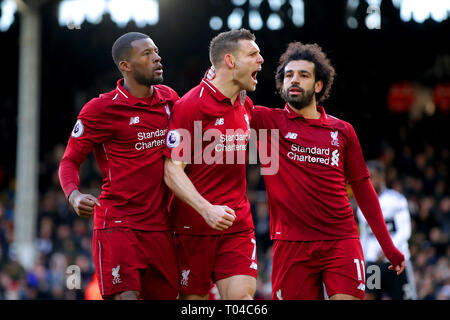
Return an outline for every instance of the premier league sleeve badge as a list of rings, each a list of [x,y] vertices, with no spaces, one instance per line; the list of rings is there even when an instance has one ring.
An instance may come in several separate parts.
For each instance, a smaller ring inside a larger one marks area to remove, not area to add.
[[[83,134],[84,130],[84,126],[81,120],[79,119],[78,119],[72,131],[72,137],[77,138],[81,136]]]

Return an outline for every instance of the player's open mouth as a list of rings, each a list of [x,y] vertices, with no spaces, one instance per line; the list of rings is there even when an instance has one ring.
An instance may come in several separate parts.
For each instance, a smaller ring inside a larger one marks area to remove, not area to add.
[[[258,70],[254,71],[251,75],[252,79],[256,82],[257,82],[257,75],[260,70]]]

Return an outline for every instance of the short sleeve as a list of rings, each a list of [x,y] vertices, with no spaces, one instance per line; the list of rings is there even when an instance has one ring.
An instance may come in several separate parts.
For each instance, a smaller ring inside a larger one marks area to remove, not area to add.
[[[168,132],[166,139],[166,144],[163,153],[165,156],[174,160],[181,161],[187,164],[191,162],[192,151],[194,147],[194,137],[199,134],[201,135],[201,122],[196,121],[196,114],[193,108],[179,100],[173,105],[173,112],[169,122]]]
[[[65,155],[80,164],[92,150],[94,145],[102,143],[110,138],[114,131],[114,125],[110,116],[105,110],[106,109],[101,103],[100,99],[93,99],[86,104],[82,109],[79,115],[69,138],[68,144]]]
[[[60,164],[59,172],[60,182],[67,198],[72,191],[78,188],[79,182],[78,170],[81,164],[86,158],[89,153],[93,150],[94,145],[102,143],[110,137],[113,132],[112,128],[113,126],[106,113],[102,113],[102,107],[98,100],[93,99],[84,106],[79,115],[76,121]]]

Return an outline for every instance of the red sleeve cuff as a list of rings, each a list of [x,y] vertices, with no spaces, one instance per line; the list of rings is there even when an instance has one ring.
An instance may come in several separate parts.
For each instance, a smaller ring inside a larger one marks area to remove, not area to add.
[[[71,161],[66,158],[63,158],[60,164],[59,169],[59,177],[61,186],[67,199],[68,199],[71,193],[75,190],[79,188],[79,167],[75,163]]]

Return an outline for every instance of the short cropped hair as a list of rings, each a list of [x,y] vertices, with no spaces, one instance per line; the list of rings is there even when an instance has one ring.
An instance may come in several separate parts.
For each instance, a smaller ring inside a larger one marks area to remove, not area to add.
[[[321,103],[329,97],[331,89],[336,73],[334,68],[320,46],[316,44],[304,44],[300,42],[291,42],[288,46],[287,50],[281,55],[275,77],[276,87],[280,93],[283,85],[285,67],[290,61],[305,60],[313,63],[316,82],[322,79],[323,85],[322,90],[318,93],[316,95],[317,102]]]
[[[222,61],[225,54],[230,53],[234,53],[239,46],[238,41],[241,40],[246,40],[255,41],[255,35],[248,30],[243,28],[237,30],[231,30],[226,32],[222,32],[212,39],[210,43],[209,50],[210,61],[213,66],[218,66]]]
[[[132,48],[131,43],[136,40],[144,39],[145,38],[149,38],[149,36],[145,34],[138,32],[128,32],[118,38],[114,43],[112,47],[112,56],[115,64],[119,68],[120,61],[127,59]]]

